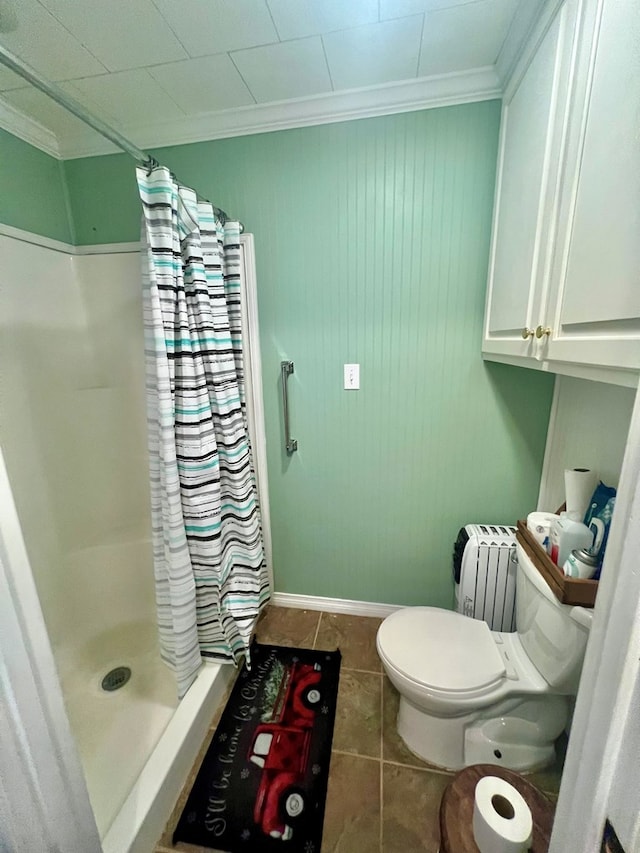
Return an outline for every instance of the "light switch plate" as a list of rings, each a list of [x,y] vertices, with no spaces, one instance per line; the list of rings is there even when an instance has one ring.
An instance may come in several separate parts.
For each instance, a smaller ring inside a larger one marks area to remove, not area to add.
[[[358,390],[360,387],[360,364],[344,364],[344,390]]]

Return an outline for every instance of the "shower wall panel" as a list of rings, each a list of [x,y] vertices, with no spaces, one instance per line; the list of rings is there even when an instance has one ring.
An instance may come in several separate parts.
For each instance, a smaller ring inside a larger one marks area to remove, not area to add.
[[[138,253],[79,257],[0,235],[0,250],[3,260],[0,294],[0,357],[3,369],[0,390],[0,439],[53,648],[81,643],[94,634],[128,618],[154,618],[144,400],[144,365]]]

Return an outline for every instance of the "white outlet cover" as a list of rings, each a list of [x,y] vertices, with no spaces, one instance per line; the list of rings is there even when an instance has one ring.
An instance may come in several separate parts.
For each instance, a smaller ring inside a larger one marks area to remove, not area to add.
[[[358,390],[360,387],[360,365],[352,363],[350,364],[344,364],[344,390]]]

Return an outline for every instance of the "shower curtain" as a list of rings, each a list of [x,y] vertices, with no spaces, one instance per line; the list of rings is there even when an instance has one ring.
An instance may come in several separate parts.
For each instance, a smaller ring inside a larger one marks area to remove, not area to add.
[[[174,669],[181,698],[195,678],[204,655],[235,661],[248,652],[251,634],[260,610],[270,594],[264,555],[259,505],[246,418],[242,358],[239,223],[219,221],[210,202],[201,201],[193,190],[179,185],[168,169],[160,167],[136,169],[143,210],[143,282],[153,546],[160,642],[163,659]]]

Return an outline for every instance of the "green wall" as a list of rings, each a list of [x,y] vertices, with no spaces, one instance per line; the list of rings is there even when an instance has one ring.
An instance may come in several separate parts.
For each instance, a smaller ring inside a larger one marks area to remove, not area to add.
[[[74,241],[67,203],[67,196],[62,163],[56,159],[0,128],[0,222],[18,228],[69,243]]]
[[[483,362],[480,355],[500,110],[499,102],[487,102],[169,148],[154,153],[185,182],[240,219],[255,236],[275,572],[277,591],[400,603],[451,604],[451,549],[459,526],[470,521],[513,522],[536,504],[554,378],[545,374]],[[123,154],[69,161],[64,164],[78,243],[138,240],[139,212],[132,161]],[[283,451],[278,376],[281,358],[294,359],[296,372],[290,381],[293,432],[300,450],[289,459]],[[361,391],[342,391],[342,364],[361,363]]]

